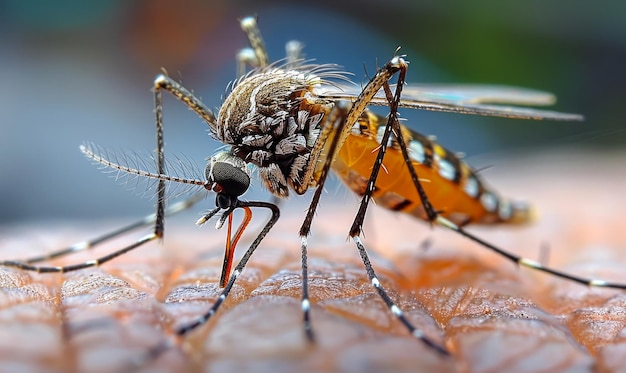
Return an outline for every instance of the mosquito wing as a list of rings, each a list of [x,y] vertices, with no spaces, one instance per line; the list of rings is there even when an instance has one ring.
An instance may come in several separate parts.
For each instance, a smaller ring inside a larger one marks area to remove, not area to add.
[[[556,97],[549,93],[530,89],[498,85],[480,85],[408,84],[403,88],[400,107],[425,110],[512,118],[537,120],[542,119],[573,121],[579,121],[584,119],[583,115],[506,105],[520,105],[543,106],[555,104]],[[353,100],[360,92],[358,85],[338,84],[320,86],[316,92],[322,97],[341,100]],[[370,105],[378,105],[387,106],[388,102],[383,91],[379,91],[371,101]]]

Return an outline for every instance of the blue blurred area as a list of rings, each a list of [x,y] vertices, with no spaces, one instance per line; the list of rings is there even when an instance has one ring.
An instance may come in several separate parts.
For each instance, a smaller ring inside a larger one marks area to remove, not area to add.
[[[209,107],[217,107],[228,82],[235,78],[235,53],[247,43],[236,19],[247,14],[257,14],[272,60],[284,57],[284,43],[292,38],[306,43],[305,55],[321,63],[338,63],[355,74],[354,81],[361,82],[375,71],[376,63],[383,64],[399,45],[411,61],[409,81],[427,82],[501,83],[549,90],[560,95],[559,110],[581,112],[589,118],[584,124],[531,122],[402,111],[411,128],[427,134],[436,134],[446,147],[472,155],[525,148],[593,146],[602,149],[625,146],[626,140],[624,129],[626,94],[626,28],[623,21],[626,3],[616,1],[597,4],[581,1],[558,2],[434,1],[323,1],[304,3],[273,1],[206,2],[202,1],[54,1],[0,1],[0,116],[0,223],[37,219],[141,215],[151,212],[154,201],[137,197],[142,188],[129,192],[104,175],[80,154],[78,147],[85,139],[106,147],[149,153],[154,147],[154,120],[151,83],[162,67],[205,100]],[[184,155],[201,165],[219,145],[208,138],[206,125],[183,105],[168,97],[165,103],[166,151]],[[245,197],[268,199],[267,194],[257,187]]]

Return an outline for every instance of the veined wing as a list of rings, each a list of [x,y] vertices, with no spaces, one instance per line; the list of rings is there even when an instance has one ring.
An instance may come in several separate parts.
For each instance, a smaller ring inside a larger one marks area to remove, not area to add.
[[[538,120],[543,119],[571,121],[579,121],[584,119],[583,115],[507,105],[522,105],[543,106],[555,104],[556,97],[550,93],[531,89],[499,85],[415,84],[407,84],[403,89],[400,107],[424,110],[513,118]],[[343,100],[353,100],[360,92],[360,88],[356,85],[341,84],[324,85],[317,88],[316,93],[322,97]],[[371,100],[370,105],[379,105],[385,106],[389,105],[382,90]]]

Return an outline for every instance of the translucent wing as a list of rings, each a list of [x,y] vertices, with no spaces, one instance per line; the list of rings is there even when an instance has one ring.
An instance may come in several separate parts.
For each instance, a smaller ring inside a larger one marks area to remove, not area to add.
[[[577,121],[585,119],[582,115],[514,106],[508,106],[503,104],[543,106],[555,104],[556,97],[550,93],[524,88],[496,85],[466,85],[424,84],[407,84],[403,89],[400,107],[434,111],[525,119],[549,119],[554,120]],[[338,84],[320,86],[316,92],[321,97],[344,100],[353,100],[360,92],[359,86],[340,83]],[[370,105],[388,105],[384,92],[380,91],[371,101]]]

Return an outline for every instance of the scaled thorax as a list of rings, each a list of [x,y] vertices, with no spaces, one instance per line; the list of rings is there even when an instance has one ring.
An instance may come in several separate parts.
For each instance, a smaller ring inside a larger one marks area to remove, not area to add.
[[[281,197],[287,197],[290,188],[299,194],[304,193],[312,182],[310,174],[306,172],[311,162],[317,159],[318,155],[312,153],[325,117],[333,107],[332,101],[321,99],[314,94],[314,89],[323,80],[309,68],[302,71],[270,67],[254,71],[237,81],[220,108],[215,128],[211,128],[214,136],[223,143],[231,145],[233,154],[258,167],[260,176],[270,192]]]

